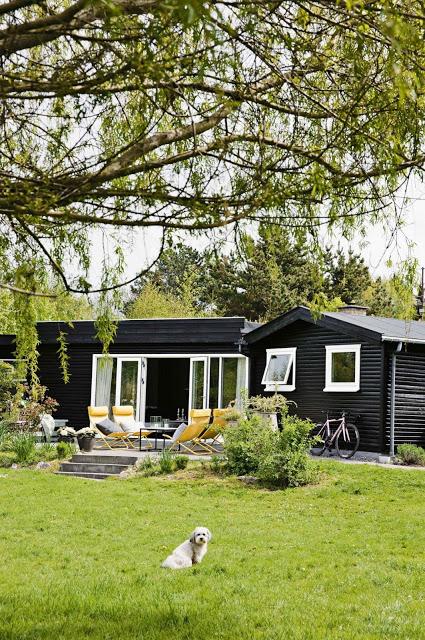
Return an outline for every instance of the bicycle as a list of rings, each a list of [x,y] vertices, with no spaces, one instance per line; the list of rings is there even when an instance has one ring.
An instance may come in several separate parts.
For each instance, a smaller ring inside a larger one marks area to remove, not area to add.
[[[359,448],[360,440],[359,432],[355,424],[348,422],[346,412],[342,412],[341,417],[331,419],[327,412],[325,422],[316,424],[312,434],[322,441],[318,446],[312,448],[311,453],[318,456],[322,455],[326,449],[330,452],[335,445],[337,453],[341,458],[346,459],[351,458]],[[337,429],[333,430],[330,423],[338,423]]]

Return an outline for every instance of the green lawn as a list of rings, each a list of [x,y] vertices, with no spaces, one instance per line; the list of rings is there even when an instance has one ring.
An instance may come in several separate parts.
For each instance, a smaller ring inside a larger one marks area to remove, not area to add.
[[[273,492],[240,485],[237,481],[207,478],[153,478],[99,482],[62,477],[42,472],[5,470],[0,480],[0,639],[161,639],[300,639],[423,639],[425,635],[425,472],[321,462],[326,473],[319,486]],[[203,564],[177,573],[160,569],[161,560],[197,525],[207,525],[215,535]]]

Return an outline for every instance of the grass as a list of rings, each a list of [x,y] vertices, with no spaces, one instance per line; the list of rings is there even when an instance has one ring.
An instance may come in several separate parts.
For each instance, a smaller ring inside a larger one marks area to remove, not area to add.
[[[424,548],[425,544],[425,472],[387,469],[322,461],[326,474],[319,486],[272,492],[238,484],[236,480],[201,477],[190,469],[180,472],[177,478],[140,478],[94,482],[27,470],[1,472],[8,476],[0,478],[0,638],[4,640],[97,638],[103,640],[200,639],[331,640],[399,638],[405,640],[424,638],[425,626]],[[161,561],[197,525],[207,525],[215,535],[203,564],[175,573],[158,568]]]

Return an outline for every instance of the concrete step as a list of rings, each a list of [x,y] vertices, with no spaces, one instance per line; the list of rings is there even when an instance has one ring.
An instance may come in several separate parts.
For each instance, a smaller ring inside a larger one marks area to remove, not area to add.
[[[108,464],[129,465],[134,465],[137,461],[139,457],[129,455],[87,454],[80,453],[78,454],[74,454],[71,459],[71,462],[80,463]]]
[[[102,473],[94,473],[78,471],[78,472],[57,471],[55,475],[60,475],[72,477],[79,477],[89,479],[98,480],[102,480],[109,477],[116,477],[116,474]]]
[[[70,462],[62,462],[60,466],[60,471],[71,472],[105,473],[110,475],[114,474],[117,475],[128,468],[129,465],[121,464],[112,464],[100,462],[93,463],[83,462],[76,462],[72,461]]]

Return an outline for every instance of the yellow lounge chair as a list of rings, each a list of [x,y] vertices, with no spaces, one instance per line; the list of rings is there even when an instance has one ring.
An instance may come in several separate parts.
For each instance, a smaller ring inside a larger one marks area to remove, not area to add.
[[[216,453],[222,452],[214,447],[214,446],[218,438],[221,436],[223,428],[226,428],[227,423],[223,416],[224,416],[229,409],[225,408],[223,409],[213,409],[213,421],[202,435],[201,438],[202,441],[211,440],[211,443],[204,443],[208,446]]]
[[[135,422],[133,406],[131,405],[123,405],[121,406],[112,406],[113,419],[119,426],[122,429],[127,433],[129,437],[135,437],[143,439],[146,443],[146,448],[152,448],[153,446],[146,436],[150,435],[151,431],[147,429],[143,430],[144,424]],[[141,426],[142,430],[139,430]]]
[[[121,447],[128,448],[135,448],[129,439],[129,434],[122,430],[105,435],[99,428],[98,424],[104,420],[109,418],[109,411],[107,406],[88,406],[88,414],[90,422],[90,426],[94,428],[102,441],[102,444],[106,447],[110,449]]]
[[[173,451],[180,446],[184,450],[196,455],[205,454],[211,454],[215,452],[209,446],[204,443],[202,443],[200,438],[205,430],[208,426],[211,414],[211,410],[193,410],[190,412],[191,422],[189,425],[182,424],[175,432],[172,437],[164,434],[164,437],[172,442],[169,450]],[[193,443],[193,445],[201,447],[202,451],[197,450],[190,446],[189,443]],[[203,414],[199,415],[201,411]]]

